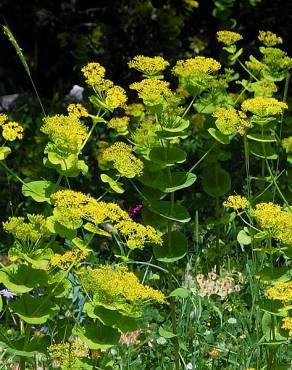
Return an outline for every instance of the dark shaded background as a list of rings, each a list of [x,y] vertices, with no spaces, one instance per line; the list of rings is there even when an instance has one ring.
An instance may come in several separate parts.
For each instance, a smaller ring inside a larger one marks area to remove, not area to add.
[[[1,0],[0,5],[0,22],[9,26],[27,56],[35,82],[41,95],[51,98],[58,91],[60,95],[66,94],[74,83],[82,84],[79,68],[89,61],[97,61],[106,66],[110,78],[124,87],[130,81],[128,69],[126,64],[130,57],[139,54],[150,55],[162,55],[171,61],[199,53],[206,55],[216,55],[218,46],[215,40],[215,32],[220,29],[232,29],[241,32],[245,38],[244,43],[251,48],[259,30],[273,30],[285,39],[285,46],[291,49],[292,0],[217,0],[216,5],[214,0],[199,0],[199,8],[193,8],[188,0],[171,0],[167,1],[157,0],[69,0],[65,1],[55,0]],[[0,95],[31,91],[31,86],[18,59],[15,52],[2,32],[0,38],[1,55],[0,66]],[[292,50],[288,50],[291,56]]]

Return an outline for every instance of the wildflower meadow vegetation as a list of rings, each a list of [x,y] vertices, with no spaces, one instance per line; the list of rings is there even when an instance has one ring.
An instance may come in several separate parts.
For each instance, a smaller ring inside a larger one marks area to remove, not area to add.
[[[17,114],[0,113],[1,142],[0,153],[1,188],[9,188],[12,181],[17,186],[19,204],[12,207],[3,223],[1,240],[5,240],[0,272],[0,369],[76,369],[219,370],[292,370],[292,272],[291,268],[292,248],[292,138],[289,87],[292,58],[281,48],[284,40],[270,31],[261,31],[254,36],[257,47],[254,53],[240,46],[245,37],[237,32],[221,30],[214,37],[218,45],[218,57],[199,55],[170,62],[161,56],[137,55],[127,62],[132,82],[124,89],[108,78],[111,72],[97,61],[90,61],[79,70],[86,86],[82,101],[69,101],[61,112],[42,105],[43,113],[34,124],[22,114],[23,122],[16,120]],[[24,170],[14,161],[28,137],[30,165]],[[30,77],[30,71],[23,53],[9,29],[3,28]]]

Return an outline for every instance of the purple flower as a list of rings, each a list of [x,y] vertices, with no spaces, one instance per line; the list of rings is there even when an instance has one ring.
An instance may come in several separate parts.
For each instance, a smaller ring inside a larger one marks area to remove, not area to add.
[[[12,292],[7,289],[4,289],[0,291],[0,295],[1,295],[7,299],[12,299],[16,297],[17,295],[17,294]]]
[[[142,211],[143,207],[143,205],[141,204],[139,204],[129,209],[128,214],[131,218],[132,218],[136,216]]]

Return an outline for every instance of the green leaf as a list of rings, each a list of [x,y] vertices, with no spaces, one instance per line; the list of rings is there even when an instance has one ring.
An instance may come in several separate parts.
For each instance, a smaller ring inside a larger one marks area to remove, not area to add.
[[[168,132],[171,132],[176,133],[181,132],[188,128],[190,124],[190,120],[186,120],[181,117],[177,116],[173,121],[169,122],[167,120],[167,123],[162,121],[162,125],[164,130]]]
[[[47,285],[47,275],[45,271],[37,269],[35,269],[28,265],[24,264],[13,264],[3,268],[0,272],[0,283],[4,284],[6,288],[13,292],[18,294],[25,293],[30,291],[34,288],[38,286],[42,286]]]
[[[272,269],[269,267],[265,267],[265,268],[258,273],[257,273],[256,277],[265,283],[273,284],[277,282],[285,282],[290,280],[292,272],[292,270],[287,267],[275,267]]]
[[[186,208],[183,206],[177,203],[172,204],[170,201],[151,201],[151,203],[149,206],[152,211],[166,218],[174,221],[178,221],[184,223],[190,221],[191,218]]]
[[[174,290],[169,294],[169,297],[173,297],[186,298],[190,295],[190,291],[188,289],[184,288],[178,288]]]
[[[230,143],[230,139],[228,135],[225,135],[218,130],[214,128],[209,128],[208,131],[213,138],[222,144],[228,144]]]
[[[0,161],[6,159],[7,156],[11,153],[11,149],[9,147],[3,146],[5,147],[1,147],[0,150]]]
[[[259,142],[275,142],[277,141],[275,137],[276,136],[270,135],[253,134],[247,134],[247,138],[249,138],[251,140]]]
[[[219,197],[229,192],[231,188],[231,179],[229,173],[223,169],[222,169],[220,165],[216,164],[207,168],[203,171],[202,177],[203,177],[202,181],[202,185],[205,192],[211,196],[215,197]]]
[[[170,235],[170,244],[169,242],[169,238],[168,234],[163,235],[163,246],[155,246],[153,250],[154,252],[155,258],[159,261],[166,263],[172,263],[183,258],[187,254],[188,243],[187,239],[185,235],[179,231],[172,231]]]
[[[76,237],[77,233],[77,231],[76,230],[67,228],[58,222],[56,218],[53,216],[47,217],[46,224],[50,232],[58,235],[63,238],[65,238],[71,240]]]
[[[82,227],[86,230],[92,233],[99,235],[107,236],[107,237],[111,236],[111,234],[104,230],[96,226],[91,223],[88,222]]]
[[[263,143],[260,145],[256,143],[251,143],[249,144],[250,152],[257,157],[264,159],[265,158],[274,160],[278,158],[277,152],[274,149],[269,143]]]
[[[29,324],[44,324],[48,319],[52,319],[57,313],[59,310],[59,306],[49,300],[45,296],[41,297],[33,297],[27,294],[23,294],[20,298],[11,303],[10,302],[10,307],[14,313],[20,317],[23,320]]]
[[[1,294],[0,297],[0,313],[3,309],[3,302]]]
[[[156,134],[158,138],[163,139],[167,139],[172,140],[178,138],[186,139],[189,135],[190,134],[186,131],[177,132],[161,131],[156,131]]]
[[[247,245],[251,244],[251,237],[247,234],[245,230],[240,230],[238,234],[237,235],[237,240],[239,243],[239,244],[243,245]]]
[[[21,248],[21,246],[18,246],[15,242],[14,245],[9,249],[8,256],[12,261],[14,261],[18,259],[22,259],[28,262],[33,266],[31,267],[38,269],[47,270],[48,265],[51,257],[53,253],[52,249],[48,248],[35,249],[31,251],[28,253],[24,253]]]
[[[57,185],[49,181],[35,181],[24,184],[22,187],[22,194],[27,197],[31,197],[33,199],[37,202],[46,202],[50,204],[51,204],[50,196],[54,193],[60,189],[61,188]]]
[[[269,344],[279,344],[279,342],[282,342],[287,341],[288,338],[282,335],[284,333],[282,329],[281,331],[280,324],[276,319],[275,316],[270,314],[266,312],[264,312],[264,314],[262,318],[262,330],[265,337]]]
[[[283,303],[277,300],[265,299],[263,299],[257,303],[260,309],[271,314],[278,316],[283,317],[287,316],[287,311],[283,311]]]
[[[186,159],[186,152],[183,150],[179,148],[175,147],[166,148],[160,147],[156,147],[150,150],[149,159],[155,163],[165,166],[172,166],[176,164],[177,163],[181,163],[185,161]]]
[[[125,190],[122,187],[120,183],[113,179],[109,176],[105,174],[101,174],[100,176],[102,181],[105,183],[108,183],[111,189],[115,192],[120,194],[124,193]]]
[[[98,322],[95,323],[83,325],[83,327],[74,327],[73,334],[79,337],[83,341],[87,344],[90,349],[108,349],[113,346],[118,344],[120,338],[120,334],[118,330],[108,326],[105,326]]]
[[[9,353],[15,356],[19,356],[32,357],[37,354],[46,354],[48,348],[51,343],[50,337],[46,336],[33,338],[27,345],[25,350],[23,350],[25,341],[25,337],[18,339],[10,339],[4,331],[3,328],[0,333],[0,345]]]
[[[165,329],[161,326],[160,326],[158,331],[160,336],[165,338],[170,339],[176,337],[177,335],[172,332]]]
[[[172,173],[171,178],[171,183],[167,173],[164,172],[159,175],[161,176],[156,176],[155,186],[160,190],[165,193],[171,193],[184,188],[190,187],[196,181],[197,177],[196,175],[192,173],[180,172],[176,172]]]
[[[119,329],[123,333],[134,331],[138,328],[138,324],[136,320],[132,317],[125,316],[121,314],[117,311],[107,309],[102,306],[95,306],[88,302],[84,304],[84,309],[87,314],[91,318],[98,318],[103,325]]]

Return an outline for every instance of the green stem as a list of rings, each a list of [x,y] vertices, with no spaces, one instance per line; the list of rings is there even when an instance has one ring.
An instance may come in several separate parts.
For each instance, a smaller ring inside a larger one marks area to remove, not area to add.
[[[203,156],[191,167],[187,173],[188,174],[192,172],[206,157],[211,151],[214,147],[215,147],[216,143],[213,143],[213,144]]]
[[[258,81],[258,78],[253,75],[246,67],[238,58],[237,60],[242,68],[253,78],[257,81]]]
[[[183,113],[181,117],[182,118],[186,117],[185,116],[188,112],[192,106],[194,102],[196,97],[193,97],[190,103],[186,109]]]

